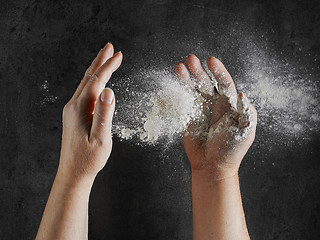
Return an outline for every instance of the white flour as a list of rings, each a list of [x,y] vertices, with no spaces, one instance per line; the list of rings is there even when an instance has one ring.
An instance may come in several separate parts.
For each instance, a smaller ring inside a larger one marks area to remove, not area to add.
[[[151,84],[150,81],[154,81],[151,85],[157,85],[156,89],[148,94],[141,92],[137,92],[132,105],[128,109],[127,116],[134,115],[139,117],[135,119],[133,124],[115,124],[115,133],[124,139],[129,139],[136,137],[140,141],[148,143],[153,143],[162,137],[166,137],[172,140],[175,135],[180,133],[185,130],[189,122],[193,119],[198,118],[201,113],[201,106],[197,99],[199,96],[181,84],[171,75],[167,72],[164,71],[160,72],[152,72],[149,76],[146,72],[144,76],[148,75],[148,84]]]
[[[196,96],[192,92],[171,79],[165,79],[164,85],[162,89],[155,95],[150,98],[150,104],[152,104],[152,109],[146,112],[145,118],[143,119],[144,123],[143,127],[144,131],[140,135],[140,139],[153,142],[163,135],[171,135],[175,134],[180,133],[186,129],[187,125],[192,119],[197,118],[200,113],[200,108],[196,101]]]
[[[291,135],[307,137],[309,133],[319,130],[319,113],[320,111],[318,97],[318,88],[314,82],[304,79],[300,79],[295,75],[290,74],[286,75],[269,74],[269,69],[265,69],[257,67],[252,70],[246,70],[247,77],[246,81],[238,84],[238,89],[245,91],[252,100],[258,111],[259,118],[259,123],[263,129],[268,129],[282,135],[287,136]]]
[[[240,115],[238,120],[250,122],[252,113],[246,113],[238,98],[238,105],[235,106],[237,96],[233,96],[226,92],[219,86],[219,93],[228,97],[233,110],[224,117],[226,119],[213,128],[209,126],[207,117],[203,112],[203,106],[204,100],[198,92],[193,92],[178,83],[174,75],[167,71],[145,70],[134,76],[132,80],[139,83],[137,85],[127,84],[125,101],[118,101],[116,116],[114,123],[114,133],[123,139],[132,139],[137,143],[142,142],[153,144],[160,140],[172,141],[185,130],[191,120],[196,124],[197,128],[192,134],[202,138],[212,137],[220,133],[227,128],[235,135],[235,139],[240,140],[245,136],[252,126],[242,129],[233,122],[230,127],[230,121],[234,121],[236,113]],[[308,134],[319,130],[319,109],[317,87],[311,82],[304,79],[296,79],[296,75],[278,75],[268,69],[257,66],[250,69],[244,69],[246,77],[244,81],[235,80],[238,90],[246,93],[258,111],[258,126],[265,131],[273,133],[276,138],[279,134],[287,137],[300,135],[304,140]],[[198,88],[206,93],[213,94],[212,90],[203,85]]]
[[[267,144],[276,142],[285,144],[295,139],[303,140],[320,130],[319,85],[319,78],[313,74],[309,74],[307,68],[302,66],[297,66],[297,70],[285,60],[271,59],[260,46],[253,44],[251,39],[242,40],[244,50],[238,53],[238,58],[243,60],[242,64],[237,65],[236,74],[233,78],[238,91],[243,91],[257,109],[258,115],[258,142]],[[191,119],[196,123],[197,129],[193,134],[203,138],[210,137],[220,133],[227,128],[240,139],[250,128],[239,131],[234,125],[235,113],[242,115],[238,120],[247,118],[237,105],[237,95],[233,96],[217,86],[219,93],[229,98],[233,111],[224,116],[225,120],[210,128],[202,105],[204,99],[200,97],[198,93],[194,93],[176,83],[174,74],[164,70],[157,71],[143,68],[139,73],[122,82],[119,86],[120,91],[118,95],[125,96],[117,102],[114,132],[123,139],[132,139],[136,143],[143,142],[154,143],[162,139],[171,141],[183,131]],[[213,95],[212,88],[208,88],[204,83],[197,87],[206,94]],[[209,52],[202,54],[208,56],[213,55]],[[123,84],[127,84],[125,93]],[[208,68],[204,63],[204,67],[208,72]]]
[[[238,101],[238,106],[236,106],[237,98],[224,86],[219,86],[219,94],[213,92],[213,88],[214,84],[210,86],[203,84],[198,88],[202,91],[212,96],[213,101],[223,96],[227,97],[232,107],[222,118],[220,122],[210,127],[209,122],[208,114],[204,114],[203,105],[206,101],[199,92],[193,91],[179,83],[175,76],[165,71],[153,71],[149,73],[144,73],[140,76],[148,77],[148,84],[153,81],[152,86],[157,86],[155,90],[148,94],[141,92],[135,93],[130,102],[131,104],[128,108],[126,117],[137,116],[131,123],[127,124],[122,123],[115,124],[115,133],[123,139],[130,139],[135,138],[141,142],[152,144],[163,138],[170,141],[177,135],[185,131],[187,135],[189,134],[202,139],[211,138],[220,134],[227,128],[234,135],[236,140],[241,140],[248,132],[252,128],[251,119],[252,111],[248,111],[248,108],[240,97]],[[235,119],[237,119],[247,125],[243,128],[239,128],[239,124]],[[188,124],[192,122],[195,127],[187,130]],[[138,109],[136,106],[142,106]],[[124,117],[124,111],[121,116]]]

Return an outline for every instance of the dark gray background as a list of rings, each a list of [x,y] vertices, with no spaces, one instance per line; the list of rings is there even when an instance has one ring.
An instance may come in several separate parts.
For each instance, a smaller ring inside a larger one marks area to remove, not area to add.
[[[268,54],[287,61],[298,70],[313,76],[314,81],[318,81],[320,72],[315,60],[320,54],[320,21],[318,1],[235,1],[203,1],[199,0],[173,1],[166,0],[124,1],[51,1],[27,0],[21,1],[1,1],[0,14],[0,71],[1,113],[0,131],[1,137],[0,174],[0,239],[34,239],[58,165],[61,135],[61,113],[64,105],[72,95],[86,69],[98,51],[110,40],[124,55],[123,64],[111,79],[121,107],[121,79],[147,67],[170,67],[190,53],[195,53],[204,60],[210,54],[221,58],[235,78],[241,78],[241,67],[250,48],[244,46],[247,38],[262,46]],[[89,233],[90,239],[192,239],[192,217],[190,168],[180,141],[163,150],[160,146],[137,146],[132,143],[119,141],[115,136],[113,151],[105,169],[98,175],[91,194],[90,205]],[[252,239],[320,239],[320,214],[319,191],[320,187],[319,136],[318,131],[310,132],[305,140],[293,137],[276,137],[261,127],[257,131],[257,140],[245,158],[240,169],[241,188],[248,227]]]

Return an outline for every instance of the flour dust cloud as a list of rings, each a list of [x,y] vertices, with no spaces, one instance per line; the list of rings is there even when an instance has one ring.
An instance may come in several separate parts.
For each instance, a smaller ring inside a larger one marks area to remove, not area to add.
[[[198,127],[192,134],[198,136],[211,137],[208,135],[224,129],[210,129],[207,117],[204,113],[203,105],[206,100],[202,98],[201,94],[181,84],[173,73],[165,69],[142,69],[139,73],[129,77],[126,81],[131,83],[120,87],[123,98],[117,102],[114,122],[113,133],[122,139],[138,143],[155,144],[161,141],[171,142],[181,138],[181,133],[185,131],[189,134],[187,129],[189,122],[196,122]],[[245,93],[258,111],[258,127],[277,136],[281,136],[288,139],[294,137],[308,138],[308,134],[319,131],[319,98],[316,83],[299,77],[291,73],[281,74],[273,69],[257,66],[241,70],[245,72],[245,80],[235,79],[237,90]],[[234,113],[240,115],[240,111],[234,108]],[[220,93],[213,97],[217,98],[224,95]],[[227,121],[232,121],[232,113]],[[235,128],[226,124],[230,127],[229,131]],[[210,75],[215,86],[214,78]]]

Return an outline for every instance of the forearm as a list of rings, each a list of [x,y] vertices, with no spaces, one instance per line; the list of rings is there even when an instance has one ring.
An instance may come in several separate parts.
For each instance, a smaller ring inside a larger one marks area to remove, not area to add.
[[[199,171],[192,171],[192,189],[193,211],[194,240],[200,240],[215,239],[219,240],[226,239],[250,239],[247,229],[242,205],[238,175],[219,181],[213,179],[210,174]]]
[[[43,216],[36,239],[38,240],[43,239],[87,239],[88,223],[88,209],[89,197],[94,178],[90,177],[84,177],[75,179],[65,174],[58,170]]]
[[[80,240],[88,238],[88,205],[90,192],[96,175],[105,165],[110,155],[112,147],[112,122],[115,106],[115,99],[113,91],[105,86],[114,71],[118,69],[122,61],[122,52],[114,53],[114,49],[112,43],[108,43],[99,52],[97,56],[85,73],[83,78],[72,97],[64,107],[62,116],[63,124],[60,164],[46,207],[38,232],[36,239],[75,239]]]

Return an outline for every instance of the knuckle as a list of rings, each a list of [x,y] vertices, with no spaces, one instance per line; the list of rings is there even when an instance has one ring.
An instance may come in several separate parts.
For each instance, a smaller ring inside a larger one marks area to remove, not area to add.
[[[89,80],[91,82],[98,82],[99,81],[99,77],[98,74],[94,73],[94,75],[93,73]]]
[[[99,136],[101,137],[95,137],[93,141],[93,144],[94,146],[99,148],[100,147],[104,147],[113,145],[112,144],[112,138],[110,137],[105,137]]]
[[[91,68],[88,68],[86,71],[84,77],[85,75],[85,78],[91,77],[93,74]]]
[[[69,110],[70,106],[71,103],[69,101],[63,108],[63,115],[67,114]]]
[[[78,113],[79,105],[79,104],[77,100],[76,100],[72,102],[69,102],[64,106],[63,111],[63,115],[67,115],[76,113],[77,111]]]
[[[226,81],[222,80],[221,79],[218,83],[218,86],[223,89],[229,89],[231,85],[231,82]]]
[[[94,88],[88,88],[87,90],[86,88],[86,92],[85,90],[83,96],[82,94],[82,99],[86,100],[87,101],[91,101],[89,102],[96,101],[97,99],[97,90]]]
[[[100,109],[100,111],[95,111],[95,114],[98,118],[99,119],[103,121],[104,121],[105,117],[105,112],[104,111]]]

